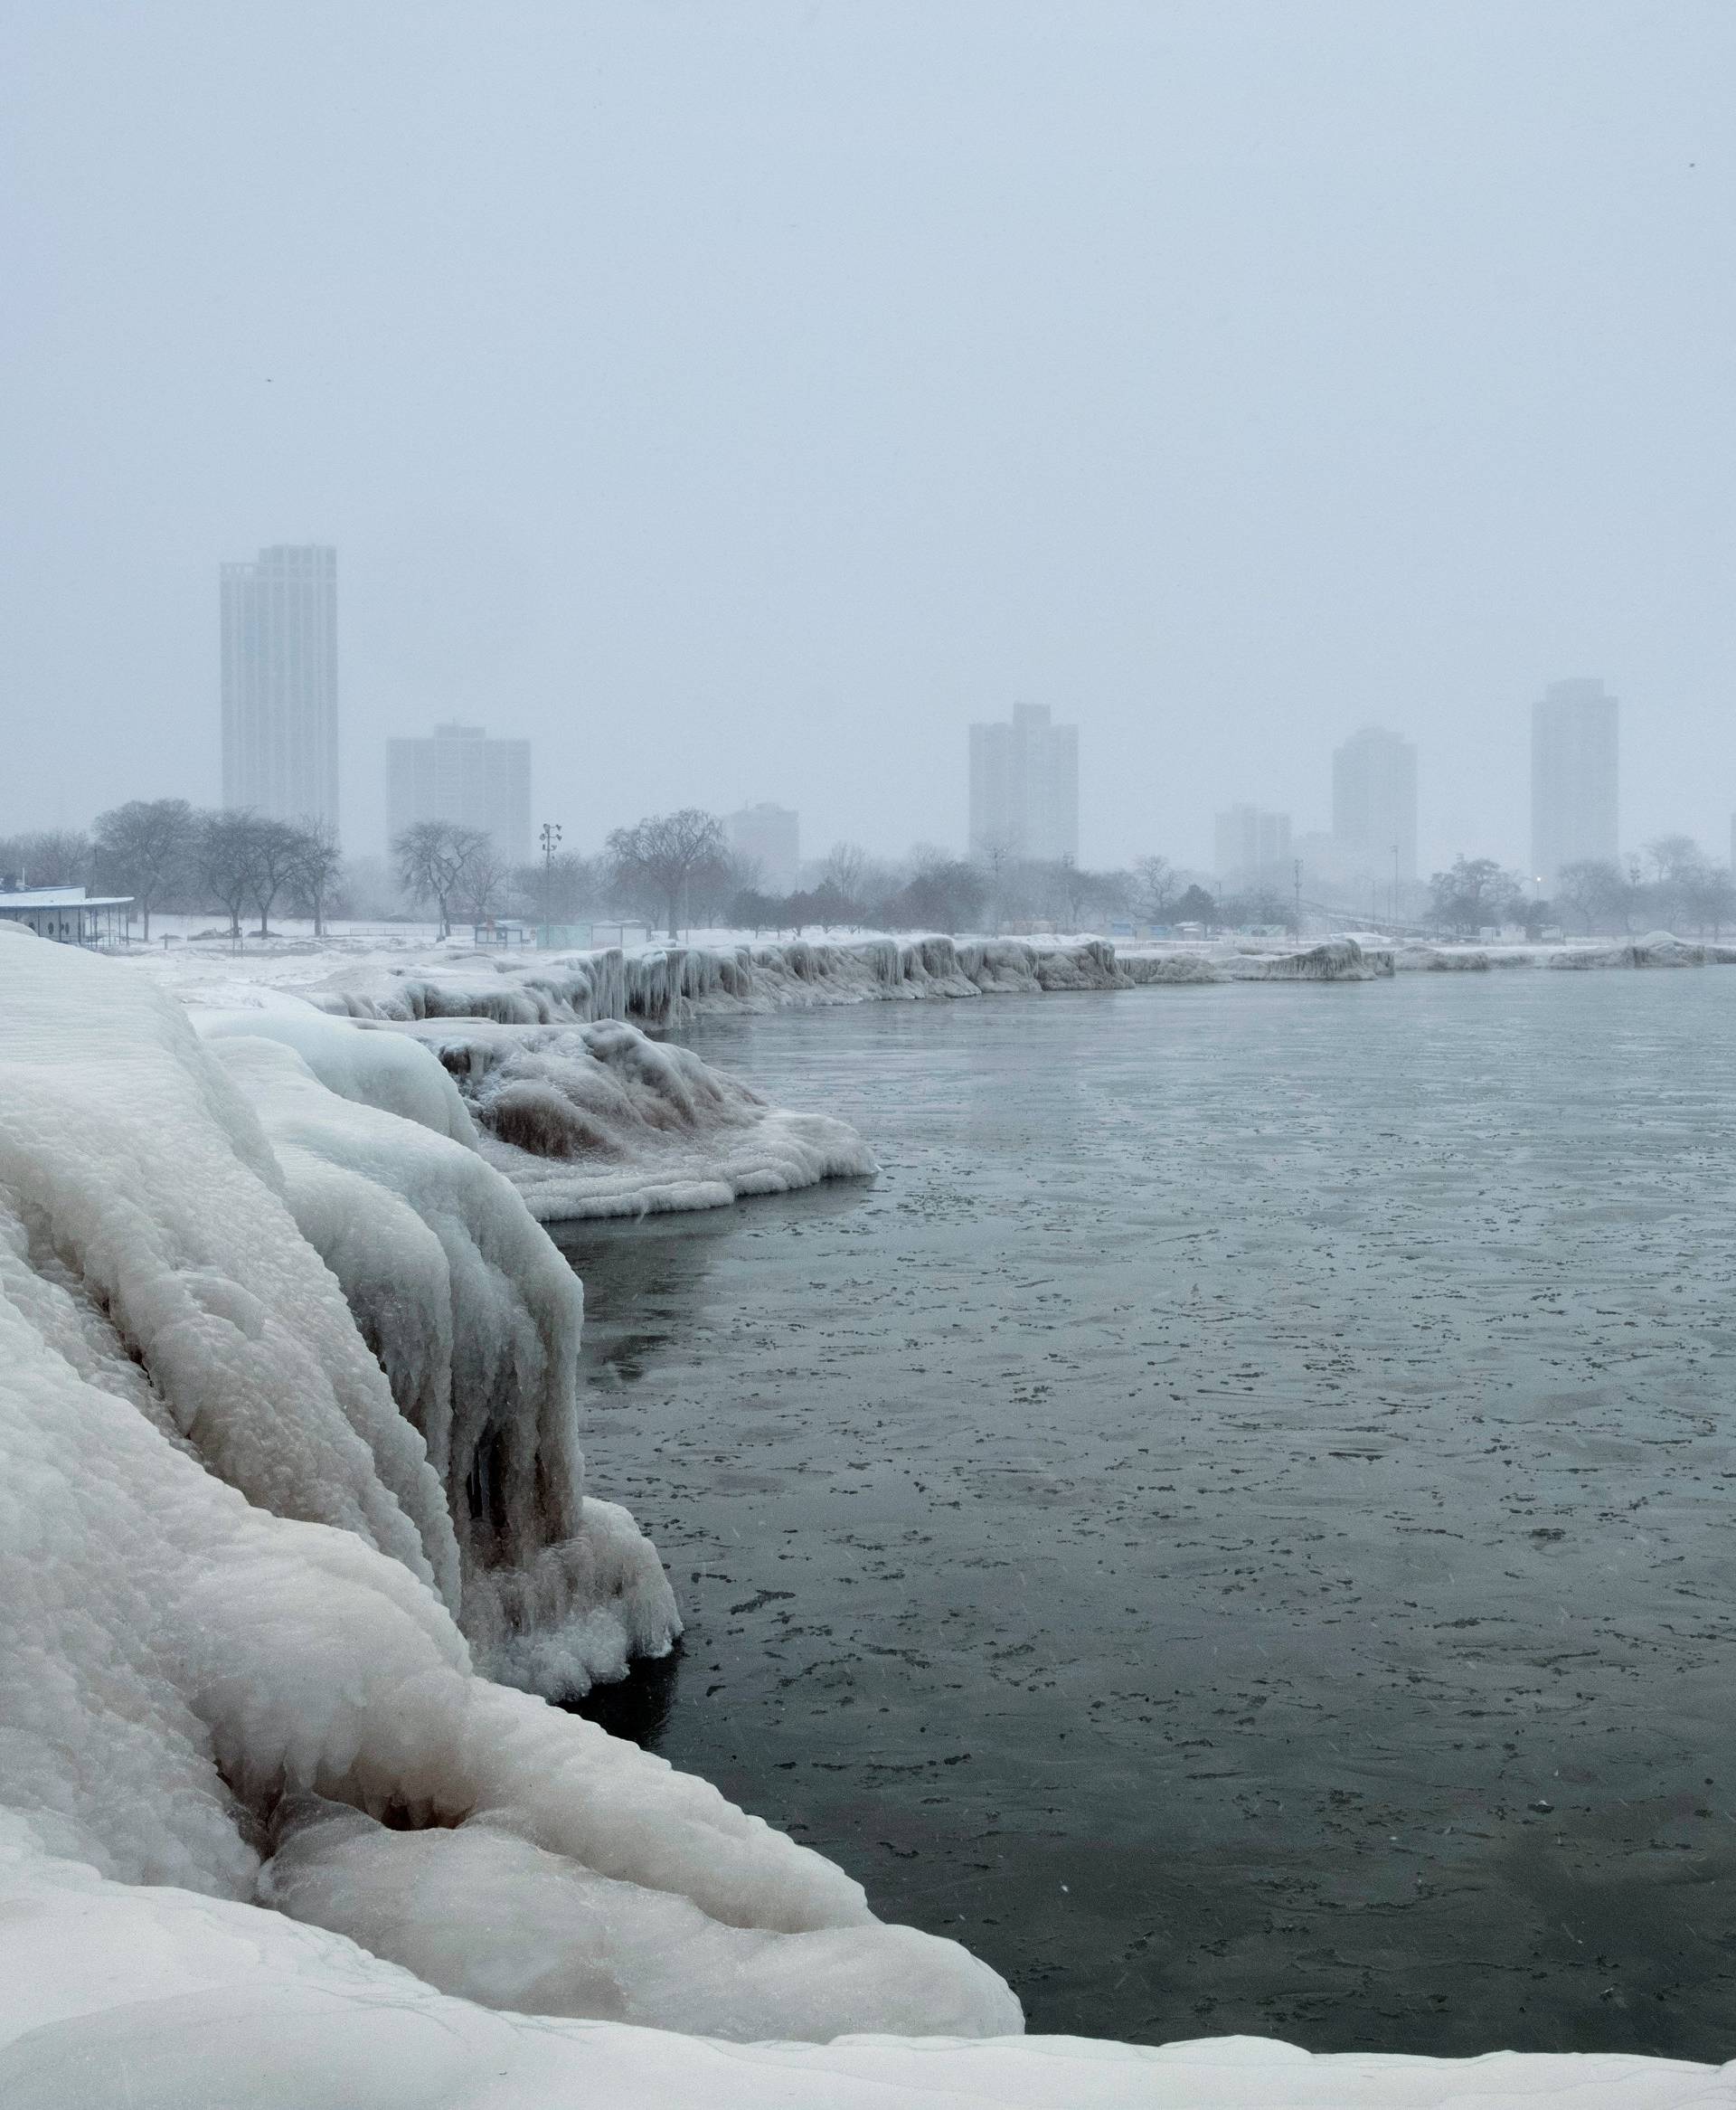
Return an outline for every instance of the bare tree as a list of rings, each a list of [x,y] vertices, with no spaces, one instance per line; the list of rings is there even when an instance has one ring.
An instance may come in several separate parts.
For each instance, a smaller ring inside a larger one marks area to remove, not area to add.
[[[462,879],[463,892],[467,897],[477,923],[489,922],[510,883],[513,875],[507,860],[496,850],[492,838],[485,834],[468,860]]]
[[[1175,904],[1184,889],[1184,880],[1165,857],[1154,855],[1137,858],[1131,867],[1135,901],[1141,914],[1148,922],[1160,923],[1171,922]]]
[[[450,904],[463,887],[472,860],[488,839],[481,831],[448,821],[429,820],[410,824],[392,844],[401,883],[413,902],[436,901],[442,938],[450,933]]]
[[[58,829],[32,832],[0,839],[0,871],[24,886],[71,886],[89,883],[93,854],[90,838],[79,830]]]
[[[304,830],[279,819],[252,817],[253,837],[250,894],[259,917],[259,936],[269,937],[269,915],[278,900],[290,884],[304,844]]]
[[[231,938],[241,938],[242,907],[252,895],[256,868],[259,823],[256,816],[246,810],[219,810],[200,815],[194,858],[198,878],[206,892],[228,913]]]
[[[142,911],[145,941],[149,943],[152,910],[166,893],[171,898],[186,882],[198,844],[199,822],[189,802],[179,798],[148,801],[134,800],[99,815],[94,828],[95,862],[101,886],[127,891]]]
[[[326,904],[339,880],[343,863],[336,828],[331,822],[320,819],[296,831],[298,840],[292,856],[288,882],[293,898],[307,909],[314,922],[316,936],[324,936]]]
[[[871,862],[867,852],[861,846],[850,841],[839,841],[827,852],[821,867],[821,885],[829,883],[838,895],[850,903],[860,903]]]
[[[684,896],[706,865],[722,862],[725,848],[722,825],[714,816],[691,807],[665,816],[647,817],[631,828],[615,829],[608,838],[607,847],[618,886],[626,894],[660,909],[665,917],[670,941],[677,939]]]

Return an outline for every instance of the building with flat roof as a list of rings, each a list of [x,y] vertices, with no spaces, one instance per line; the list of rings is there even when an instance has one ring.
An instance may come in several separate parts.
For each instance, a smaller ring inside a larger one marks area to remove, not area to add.
[[[223,564],[220,580],[222,805],[291,822],[338,823],[338,752],[335,551],[324,545],[276,545],[261,550],[254,562]]]
[[[1215,815],[1215,876],[1234,888],[1259,886],[1288,888],[1290,883],[1291,818],[1288,812],[1263,810],[1248,804],[1238,804]]]
[[[1578,677],[1552,683],[1532,708],[1532,875],[1547,894],[1554,892],[1563,868],[1580,862],[1615,862],[1618,852],[1618,703],[1596,677]]]
[[[481,727],[446,723],[424,738],[393,738],[387,741],[388,844],[415,822],[442,820],[476,828],[489,836],[497,853],[513,865],[528,864],[532,856],[531,789],[531,743],[524,739],[490,739]]]
[[[1332,833],[1341,866],[1382,885],[1413,884],[1418,871],[1418,786],[1416,749],[1412,743],[1381,728],[1367,725],[1354,733],[1333,752]]]
[[[51,941],[90,946],[117,942],[125,937],[134,897],[90,897],[82,886],[21,888],[0,893],[0,920],[15,923]]]
[[[798,884],[800,857],[799,817],[797,810],[763,801],[724,816],[723,828],[731,850],[758,866],[760,889],[778,896],[794,891]]]
[[[1049,706],[1016,704],[1010,722],[976,723],[969,727],[969,848],[974,856],[1002,855],[1015,860],[1078,861],[1078,727],[1052,724]]]

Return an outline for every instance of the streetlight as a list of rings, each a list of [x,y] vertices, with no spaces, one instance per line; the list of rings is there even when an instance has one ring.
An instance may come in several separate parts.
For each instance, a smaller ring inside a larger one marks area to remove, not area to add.
[[[551,941],[552,866],[552,856],[561,839],[562,831],[559,824],[545,822],[541,828],[539,838],[544,865],[542,949],[549,949]]]

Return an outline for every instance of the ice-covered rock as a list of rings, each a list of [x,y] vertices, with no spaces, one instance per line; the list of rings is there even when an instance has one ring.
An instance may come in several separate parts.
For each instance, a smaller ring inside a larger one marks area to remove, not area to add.
[[[448,1020],[403,1025],[389,1032],[415,1038],[458,1083],[475,1113],[483,1156],[510,1178],[539,1220],[550,1221],[712,1207],[747,1196],[789,1192],[831,1178],[868,1176],[877,1166],[858,1131],[834,1118],[782,1110],[682,1046],[656,1042],[627,1023],[539,1027]]]
[[[994,1974],[951,1944],[875,1922],[854,1880],[654,1756],[477,1674],[454,1613],[481,1575],[524,1575],[572,1611],[572,1578],[538,1571],[588,1545],[591,1616],[620,1632],[644,1573],[626,1513],[581,1500],[552,1354],[570,1351],[577,1300],[511,1187],[453,1136],[332,1093],[282,1040],[230,1035],[203,1045],[169,999],[118,967],[64,947],[0,945],[0,1802],[24,1824],[12,1843],[126,1883],[159,1885],[329,1922],[477,1994],[681,2027],[696,2012],[724,2037],[882,2027],[977,2031],[1017,2028],[1017,2004]],[[344,1266],[381,1292],[399,1260],[405,1313],[358,1298],[432,1424],[450,1367],[444,1475],[356,1327],[338,1281],[294,1220],[299,1208],[329,1242],[382,1245]],[[496,1452],[510,1486],[453,1517],[445,1492],[466,1445],[479,1459],[522,1379],[529,1424]]]
[[[1712,964],[1736,964],[1736,947],[1684,941],[1667,932],[1656,932],[1611,946],[1582,946],[1566,949],[1551,955],[1547,963],[1551,968],[1567,970],[1698,967]]]
[[[1329,941],[1299,951],[1278,955],[1258,962],[1256,970],[1249,978],[1272,981],[1362,981],[1392,977],[1395,970],[1392,951],[1382,949],[1365,949],[1353,939]]]
[[[584,1496],[575,1385],[583,1298],[578,1282],[506,1179],[451,1131],[467,1114],[446,1106],[434,1084],[458,1096],[449,1076],[421,1048],[389,1034],[370,1034],[309,1011],[294,1031],[326,1070],[427,1112],[422,1122],[327,1088],[288,1039],[235,1033],[228,1017],[211,1029],[212,1045],[266,1128],[298,1228],[339,1280],[351,1311],[440,1477],[460,1554],[460,1589],[451,1606],[490,1675],[558,1697],[582,1693],[594,1679],[624,1676],[629,1656],[665,1654],[681,1625],[656,1553],[622,1510]],[[343,1042],[360,1043],[367,1052],[351,1061]]]
[[[1043,942],[929,936],[838,941],[799,940],[714,947],[685,945],[542,957],[526,963],[485,959],[464,966],[351,968],[307,994],[319,1008],[354,1017],[400,1022],[475,1017],[505,1025],[585,1024],[617,1018],[663,1030],[696,1017],[818,1008],[870,1001],[973,998],[980,995],[1127,987],[1111,945],[1099,939]]]

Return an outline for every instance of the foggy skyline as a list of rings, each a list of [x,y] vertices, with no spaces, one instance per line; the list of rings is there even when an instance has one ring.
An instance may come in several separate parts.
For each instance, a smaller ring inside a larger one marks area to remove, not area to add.
[[[5,24],[7,316],[1,828],[80,823],[128,796],[219,796],[218,565],[265,544],[337,547],[344,828],[352,852],[373,853],[384,832],[385,741],[455,719],[533,742],[536,811],[583,847],[649,809],[773,801],[800,809],[805,844],[964,844],[966,726],[1031,700],[1080,728],[1080,858],[1095,866],[1153,851],[1208,866],[1214,812],[1241,800],[1328,825],[1333,747],[1371,720],[1418,743],[1423,871],[1464,852],[1526,858],[1530,713],[1547,683],[1590,674],[1623,699],[1621,845],[1679,827],[1722,856],[1736,801],[1729,362],[1736,18],[1718,7],[1053,6],[263,7],[70,3]]]

